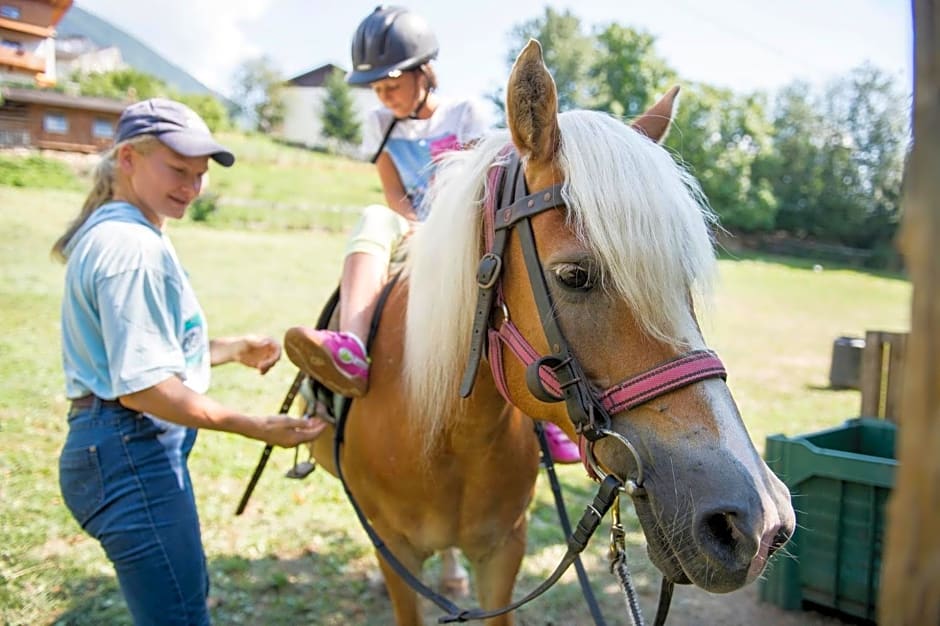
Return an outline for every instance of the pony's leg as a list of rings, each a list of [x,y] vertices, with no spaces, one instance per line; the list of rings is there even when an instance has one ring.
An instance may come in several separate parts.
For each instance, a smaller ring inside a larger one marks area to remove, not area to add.
[[[397,626],[420,626],[424,623],[420,610],[417,594],[395,571],[388,563],[382,555],[376,552],[392,606]],[[424,559],[403,543],[387,541],[386,545],[404,566],[419,578]]]
[[[511,601],[514,584],[525,552],[527,524],[524,517],[510,533],[502,546],[484,553],[477,558],[470,556],[474,572],[474,579],[480,606],[485,609],[496,609],[508,605]],[[484,621],[487,626],[509,626],[513,624],[512,613]]]
[[[463,598],[469,596],[469,575],[467,571],[460,562],[458,548],[449,548],[441,551],[442,563],[440,585],[443,592],[451,597]]]

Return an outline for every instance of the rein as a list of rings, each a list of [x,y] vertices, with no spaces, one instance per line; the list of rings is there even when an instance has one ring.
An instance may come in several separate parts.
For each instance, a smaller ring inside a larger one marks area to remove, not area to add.
[[[463,609],[429,587],[407,569],[390,550],[369,521],[350,489],[342,469],[341,452],[345,439],[345,429],[352,401],[345,397],[336,420],[333,452],[337,476],[350,503],[361,525],[374,547],[402,579],[413,589],[447,613],[438,619],[438,623],[451,623],[487,619],[511,612],[546,592],[574,563],[592,614],[597,624],[602,625],[603,619],[587,583],[587,577],[581,564],[579,555],[586,547],[607,511],[617,501],[622,483],[615,475],[609,474],[604,480],[592,503],[587,506],[572,534],[554,468],[544,435],[539,423],[536,432],[539,437],[543,462],[548,470],[560,517],[567,541],[567,551],[551,575],[536,588],[524,597],[503,607],[488,611],[481,608]],[[378,322],[385,303],[400,274],[396,274],[385,287],[379,297],[366,344],[370,347],[378,328]]]
[[[334,459],[338,477],[360,523],[376,550],[407,584],[447,613],[437,621],[447,623],[486,619],[511,612],[546,592],[574,562],[583,581],[579,557],[608,510],[615,509],[611,537],[611,571],[620,577],[634,624],[643,624],[625,562],[623,530],[619,522],[619,496],[622,491],[634,498],[644,496],[642,460],[630,441],[611,429],[611,415],[630,409],[659,396],[709,378],[726,378],[725,368],[714,352],[696,349],[599,392],[593,388],[558,325],[554,306],[537,253],[531,218],[547,210],[565,207],[560,184],[529,195],[518,155],[509,145],[502,154],[507,161],[490,168],[484,209],[484,236],[487,250],[480,260],[477,276],[478,300],[474,315],[469,356],[460,389],[461,398],[470,395],[485,350],[499,393],[512,405],[503,367],[502,350],[503,344],[526,366],[526,383],[530,392],[542,402],[565,402],[568,414],[582,438],[582,453],[588,473],[601,484],[593,502],[587,506],[573,533],[559,509],[567,539],[567,552],[551,575],[528,595],[506,606],[488,611],[479,608],[463,609],[425,585],[398,560],[374,529],[351,492],[342,469],[341,454],[351,399],[344,400],[335,424]],[[519,235],[528,274],[544,332],[553,353],[542,357],[511,321],[502,292],[502,268],[508,233],[514,227]],[[593,443],[608,436],[618,440],[631,452],[637,464],[637,478],[625,481],[603,467],[593,455]],[[674,585],[664,577],[654,625],[660,626],[665,622]],[[266,449],[239,507],[241,513],[271,450]],[[377,306],[379,313],[398,278],[397,274],[384,288]],[[555,477],[544,438],[539,427],[540,441],[552,481]],[[299,374],[285,401],[288,407],[302,378]],[[380,313],[375,314],[366,345],[374,338]],[[494,326],[491,319],[494,309],[502,313],[501,323]],[[590,607],[596,622],[603,623],[595,606]],[[561,490],[553,484],[557,505]]]
[[[542,461],[548,474],[563,532],[567,540],[567,551],[552,574],[539,586],[523,598],[499,609],[486,611],[481,608],[463,609],[430,588],[407,569],[389,549],[367,518],[350,489],[344,474],[341,459],[341,452],[345,439],[345,428],[353,399],[343,398],[336,415],[333,453],[337,476],[361,526],[375,548],[403,580],[413,589],[447,613],[439,619],[439,624],[485,619],[511,612],[546,592],[574,564],[591,614],[598,626],[603,626],[604,622],[581,561],[580,556],[609,508],[619,501],[620,480],[613,474],[607,475],[592,503],[588,505],[572,533],[560,487],[541,424],[537,421],[535,427],[541,449]],[[366,343],[370,348],[378,329],[378,323],[388,297],[400,277],[400,273],[393,276],[383,289],[378,299]],[[273,449],[269,443],[265,448],[237,508],[236,515],[242,514]],[[327,328],[339,300],[338,288],[326,304],[317,321],[317,328]],[[288,412],[306,376],[303,372],[298,372],[281,406],[281,413]]]
[[[570,347],[558,323],[555,306],[540,262],[531,219],[540,213],[566,207],[560,183],[534,193],[528,192],[520,157],[510,144],[501,153],[499,162],[490,169],[486,183],[483,208],[485,250],[477,269],[478,296],[472,325],[470,350],[459,393],[464,399],[471,394],[482,357],[487,357],[498,390],[508,403],[514,404],[506,381],[502,351],[504,344],[525,367],[527,388],[534,397],[544,402],[565,402],[568,415],[582,439],[582,456],[589,475],[602,483],[598,498],[612,482],[616,485],[615,527],[619,527],[619,492],[623,491],[633,498],[645,496],[642,461],[634,446],[622,435],[612,430],[612,415],[633,408],[660,396],[710,378],[726,378],[726,370],[715,353],[708,350],[692,350],[601,391],[595,389]],[[509,234],[513,228],[518,235],[531,288],[551,354],[541,355],[512,322],[502,289],[503,261]],[[607,436],[615,438],[630,451],[637,465],[637,478],[624,480],[600,466],[593,453],[593,443]],[[619,543],[612,528],[611,569],[620,577],[634,624],[642,622],[626,565],[621,531]],[[674,585],[664,577],[655,622],[657,626],[665,622]],[[494,324],[494,312],[499,312],[501,320]],[[597,525],[606,511],[598,511]]]

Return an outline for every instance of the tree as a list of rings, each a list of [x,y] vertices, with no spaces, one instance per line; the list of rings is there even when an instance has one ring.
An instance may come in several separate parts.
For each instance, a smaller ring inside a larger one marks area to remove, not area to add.
[[[284,79],[268,57],[261,56],[244,61],[236,70],[233,79],[234,86],[233,97],[237,114],[243,117],[254,130],[266,133],[270,132],[283,121],[284,107],[282,91]]]
[[[544,61],[553,76],[558,93],[559,109],[563,111],[591,105],[591,88],[589,82],[589,72],[594,54],[592,39],[582,32],[580,19],[567,10],[561,13],[550,7],[546,7],[544,15],[517,26],[513,30],[511,36],[510,51],[507,57],[508,64],[511,68],[517,54],[521,51],[530,38],[537,39],[542,45]]]
[[[325,83],[326,92],[323,102],[322,122],[324,136],[350,144],[358,145],[361,141],[361,132],[350,88],[346,82],[342,71],[335,70],[327,76]]]
[[[681,92],[673,127],[665,143],[690,169],[700,182],[703,192],[726,229],[749,232],[768,230],[773,226],[777,205],[770,182],[763,175],[759,160],[771,147],[771,126],[765,112],[764,99],[758,94],[742,95],[705,85],[688,84]]]
[[[175,98],[195,111],[201,117],[212,132],[216,132],[222,130],[226,130],[230,127],[231,123],[227,109],[223,103],[213,95],[207,94],[181,94]]]
[[[594,108],[627,118],[640,114],[674,81],[683,86],[675,123],[666,143],[699,179],[704,192],[726,228],[751,232],[782,230],[792,235],[873,250],[875,264],[894,259],[889,246],[898,224],[901,170],[909,135],[904,103],[889,77],[870,66],[862,66],[817,94],[807,84],[794,83],[781,90],[772,104],[765,93],[742,94],[706,85],[683,84],[656,51],[654,36],[614,23],[596,29],[591,36],[582,33],[580,20],[569,11],[560,12],[548,7],[541,16],[516,26],[510,34],[509,63],[530,37],[538,39],[558,88],[560,109]],[[499,109],[505,108],[501,91],[488,96]]]
[[[588,89],[591,95],[592,107],[618,116],[637,117],[653,102],[656,95],[665,91],[669,84],[675,82],[675,73],[654,50],[655,39],[652,35],[616,24],[610,24],[595,34],[595,52],[592,56],[593,62],[588,71],[590,82]]]
[[[675,73],[655,51],[655,39],[652,35],[613,23],[596,30],[592,36],[583,35],[579,19],[569,12],[559,13],[547,7],[543,16],[517,26],[513,31],[509,61],[529,38],[537,38],[542,45],[546,64],[553,74],[559,94],[559,108],[563,110],[578,107],[600,109],[617,116],[634,117],[640,114],[675,80]],[[728,91],[701,86],[695,90],[686,90],[681,97],[676,127],[667,143],[699,178],[705,193],[727,227],[748,230],[766,229],[772,226],[776,206],[769,181],[755,177],[754,166],[762,149],[769,146],[769,128],[762,100],[754,96],[737,99]],[[500,105],[495,94],[489,98]]]
[[[775,194],[780,204],[776,227],[782,230],[827,241],[870,249],[888,245],[895,233],[899,216],[899,201],[902,167],[909,136],[903,99],[896,91],[891,80],[874,67],[863,66],[830,84],[822,94],[815,95],[806,84],[795,83],[780,91],[774,118],[774,162],[770,169]]]
[[[851,169],[854,178],[852,187],[855,213],[849,223],[855,228],[841,237],[851,244],[867,248],[893,240],[900,217],[900,201],[903,166],[910,135],[905,112],[908,104],[895,88],[892,80],[877,68],[867,64],[857,68],[830,88],[827,98],[832,119],[836,120],[848,138],[851,148]]]
[[[176,100],[187,105],[200,115],[212,131],[224,130],[230,124],[226,107],[212,94],[182,94],[157,77],[131,68],[126,68],[120,70],[77,75],[72,78],[78,84],[81,95],[113,98],[132,101],[138,101],[156,97],[162,97]]]
[[[794,82],[782,89],[776,97],[773,119],[773,147],[771,152],[765,155],[762,161],[765,176],[769,180],[778,205],[775,227],[798,236],[819,235],[810,231],[816,227],[815,213],[822,190],[821,181],[825,144],[825,120],[813,100],[810,85],[802,82]]]
[[[492,106],[497,119],[496,126],[500,128],[505,128],[506,107],[505,100],[505,87],[500,87],[489,93],[485,94],[485,98]]]
[[[78,83],[80,95],[104,97],[136,101],[157,97],[173,97],[174,91],[162,80],[152,75],[130,68],[126,68],[118,70],[105,72],[97,72],[74,75],[73,80]]]

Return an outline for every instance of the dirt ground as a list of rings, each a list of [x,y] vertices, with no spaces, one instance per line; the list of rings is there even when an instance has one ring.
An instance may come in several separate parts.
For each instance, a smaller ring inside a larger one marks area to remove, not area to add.
[[[667,626],[845,626],[849,624],[875,626],[870,622],[857,620],[846,614],[830,615],[810,610],[786,611],[772,604],[759,600],[759,584],[755,583],[737,591],[726,594],[711,594],[691,585],[676,586],[666,622]],[[531,611],[516,616],[516,626],[594,626],[593,622],[586,608],[582,608],[574,619],[569,611],[565,617],[532,615]],[[647,626],[652,625],[656,616],[656,608],[658,600],[658,583],[655,587],[638,587],[642,617]],[[630,617],[625,604],[622,611],[612,610],[609,604],[602,609],[603,616],[608,626],[622,626],[630,624]],[[427,601],[423,601],[426,624],[435,624],[441,612]],[[379,588],[381,581],[380,576],[375,582]]]
[[[771,604],[759,601],[757,583],[728,594],[710,594],[692,586],[676,586],[667,624],[671,626],[693,626],[707,625],[736,626],[840,626],[859,623],[855,621],[845,621],[813,611],[785,611]],[[651,624],[655,616],[656,597],[642,598],[644,617]]]

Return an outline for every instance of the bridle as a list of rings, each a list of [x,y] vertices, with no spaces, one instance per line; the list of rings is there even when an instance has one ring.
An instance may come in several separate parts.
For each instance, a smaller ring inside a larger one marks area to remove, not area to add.
[[[485,250],[477,267],[477,300],[472,327],[469,354],[460,389],[461,398],[470,396],[482,358],[486,356],[497,388],[507,403],[514,404],[506,379],[502,350],[505,345],[525,367],[527,390],[541,402],[565,402],[567,412],[581,439],[582,458],[589,475],[602,484],[593,503],[588,507],[568,541],[568,553],[550,578],[526,597],[499,611],[476,613],[474,617],[492,616],[523,604],[548,588],[576,553],[583,549],[608,509],[615,511],[611,531],[611,571],[619,577],[634,625],[643,623],[625,560],[622,526],[619,522],[619,492],[625,492],[632,498],[645,497],[643,460],[627,437],[613,430],[611,416],[697,382],[713,378],[726,379],[726,370],[717,355],[709,350],[692,350],[603,390],[594,389],[558,324],[553,301],[539,258],[531,219],[545,211],[567,207],[562,194],[561,183],[533,193],[528,192],[520,157],[511,144],[506,146],[489,171],[484,192],[483,219]],[[534,299],[551,354],[541,356],[513,322],[502,291],[504,256],[509,234],[514,228],[518,236]],[[594,444],[605,436],[620,442],[632,454],[636,467],[634,476],[623,478],[603,467],[594,454]],[[663,577],[654,625],[659,626],[666,621],[674,583]]]
[[[559,327],[552,298],[539,259],[531,219],[544,211],[566,207],[560,183],[532,194],[528,192],[519,155],[510,144],[502,152],[488,173],[483,209],[483,225],[486,250],[479,263],[477,274],[478,294],[472,329],[470,351],[460,390],[461,397],[467,397],[471,393],[484,350],[497,386],[506,401],[513,404],[503,368],[502,347],[506,346],[526,368],[526,385],[533,396],[544,402],[565,402],[568,415],[585,444],[585,464],[596,479],[603,480],[608,473],[593,456],[593,444],[604,437],[612,436],[629,448],[637,464],[637,476],[626,483],[630,495],[640,495],[642,491],[643,466],[639,455],[627,439],[611,430],[611,415],[624,411],[691,384],[711,378],[726,378],[725,368],[715,353],[708,350],[693,350],[601,391],[593,387]],[[542,327],[552,353],[541,356],[512,321],[502,291],[503,258],[511,229],[517,233]]]

